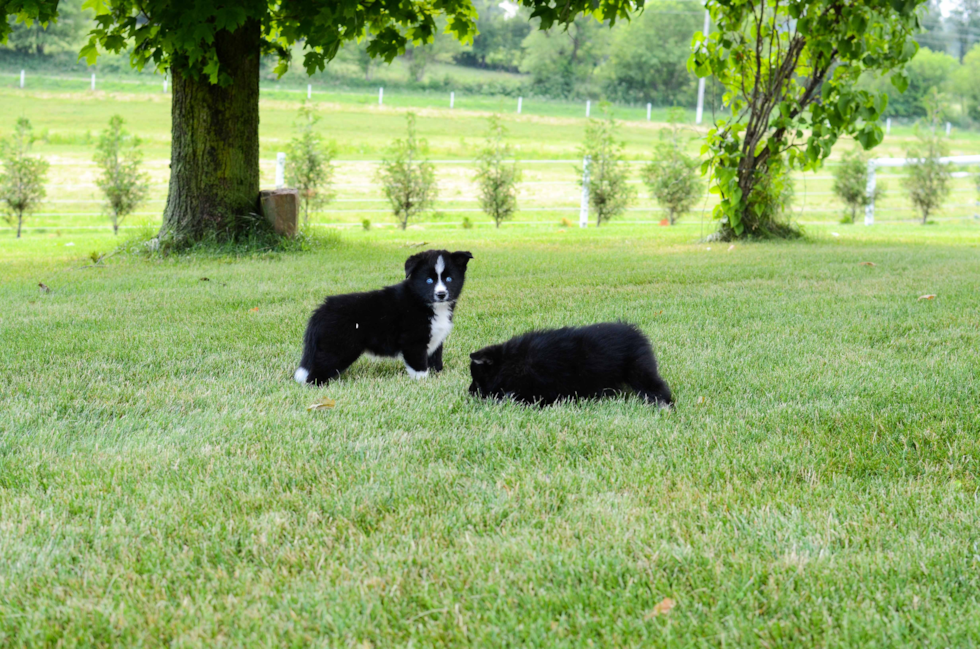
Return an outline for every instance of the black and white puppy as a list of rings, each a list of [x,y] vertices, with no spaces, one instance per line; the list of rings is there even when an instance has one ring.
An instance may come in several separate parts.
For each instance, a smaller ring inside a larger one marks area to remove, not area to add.
[[[467,265],[473,255],[466,251],[429,250],[412,256],[405,261],[406,279],[401,283],[374,291],[331,296],[312,314],[305,333],[302,360],[294,375],[296,382],[322,384],[338,376],[365,353],[378,357],[393,357],[403,361],[410,376],[417,379],[426,378],[430,369],[441,372],[443,345],[452,328],[453,310],[463,287]]]
[[[624,323],[602,323],[588,326],[529,332],[501,344],[486,347],[470,354],[472,382],[469,388],[470,394],[497,399],[510,398],[522,403],[547,405],[565,399],[598,397],[619,392],[626,385],[647,402],[669,408],[674,402],[667,383],[659,376],[655,357],[649,341],[637,327]]]

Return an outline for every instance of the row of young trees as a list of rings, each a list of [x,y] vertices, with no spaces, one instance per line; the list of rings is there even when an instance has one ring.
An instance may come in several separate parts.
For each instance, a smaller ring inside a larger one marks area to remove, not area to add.
[[[916,129],[916,143],[906,151],[907,170],[903,185],[908,193],[909,201],[920,216],[923,224],[927,223],[930,216],[940,209],[951,193],[952,172],[950,164],[940,161],[949,154],[947,140],[942,134],[939,104],[932,101],[928,118],[920,121]],[[855,148],[844,155],[834,172],[833,193],[847,206],[841,223],[851,224],[855,222],[858,212],[866,208],[872,200],[877,201],[884,196],[885,188],[881,182],[876,182],[873,197],[867,194],[868,170],[868,157]],[[975,178],[978,192],[980,192],[980,173]]]
[[[438,196],[434,165],[428,159],[428,143],[417,135],[415,114],[407,113],[407,137],[395,140],[388,148],[375,175],[401,229],[421,214],[432,209]],[[598,226],[623,213],[637,196],[629,181],[629,169],[623,154],[623,143],[616,139],[616,123],[609,119],[588,121],[579,155],[588,159],[588,177],[589,205]],[[652,197],[667,211],[667,221],[673,225],[703,194],[697,161],[685,153],[679,126],[674,122],[670,129],[663,131],[654,149],[655,161],[645,166],[640,174]],[[481,208],[498,227],[518,212],[518,186],[522,179],[522,171],[506,138],[507,132],[500,116],[489,116],[485,143],[478,152],[474,178]],[[290,145],[287,155],[287,183],[299,190],[306,221],[309,213],[333,199],[332,187],[334,146],[323,143],[312,127],[318,119],[307,104],[301,109],[300,132]],[[580,167],[576,169],[581,180],[584,170]]]
[[[123,118],[117,115],[111,118],[107,129],[99,135],[94,160],[101,171],[95,182],[104,196],[104,209],[117,235],[120,224],[145,201],[149,190],[149,178],[142,170],[142,153],[140,140],[126,131]],[[25,219],[41,205],[46,197],[45,185],[50,164],[42,158],[31,155],[32,148],[37,139],[29,120],[22,116],[17,120],[13,135],[0,141],[0,201],[4,208],[5,220],[16,229],[16,237],[20,237]]]

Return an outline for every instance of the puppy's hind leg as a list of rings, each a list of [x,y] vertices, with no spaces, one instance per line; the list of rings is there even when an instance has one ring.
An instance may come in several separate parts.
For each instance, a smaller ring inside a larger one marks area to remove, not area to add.
[[[358,359],[359,354],[355,355],[350,354],[342,355],[331,352],[318,352],[314,357],[304,382],[316,385],[322,385],[337,377]],[[297,370],[296,380],[299,381],[299,370]]]
[[[656,404],[663,408],[672,408],[674,401],[669,386],[659,375],[655,358],[652,351],[647,351],[634,359],[627,377],[627,382],[637,395],[648,403]]]

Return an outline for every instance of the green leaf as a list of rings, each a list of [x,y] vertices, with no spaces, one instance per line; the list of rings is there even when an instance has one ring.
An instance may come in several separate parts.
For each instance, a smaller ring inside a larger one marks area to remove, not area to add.
[[[889,78],[891,83],[899,92],[904,93],[908,87],[909,83],[909,78],[906,71],[903,70],[895,73]]]

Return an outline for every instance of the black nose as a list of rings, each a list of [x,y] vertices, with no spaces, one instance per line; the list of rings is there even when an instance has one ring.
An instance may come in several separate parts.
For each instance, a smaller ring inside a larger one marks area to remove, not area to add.
[[[448,291],[442,290],[435,292],[435,297],[440,300],[444,300],[448,295]]]

